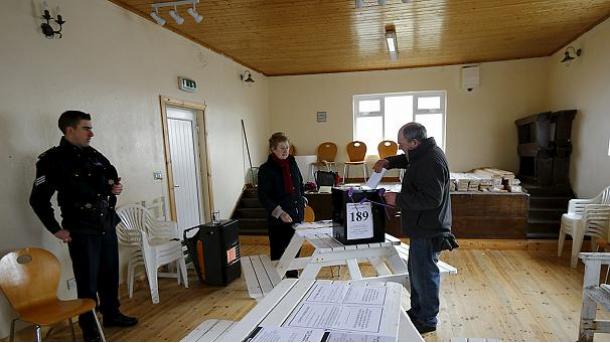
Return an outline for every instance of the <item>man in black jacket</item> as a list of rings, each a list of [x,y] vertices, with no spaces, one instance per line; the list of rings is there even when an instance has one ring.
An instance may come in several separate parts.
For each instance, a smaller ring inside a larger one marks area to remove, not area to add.
[[[30,204],[46,228],[57,238],[68,244],[79,298],[89,298],[97,301],[98,293],[104,326],[132,326],[137,323],[137,319],[120,314],[118,295],[119,271],[118,245],[115,229],[119,219],[114,209],[116,198],[122,191],[123,187],[115,169],[103,155],[89,145],[93,135],[90,114],[78,111],[66,111],[59,118],[58,125],[63,134],[59,146],[50,149],[40,155],[36,167],[36,177],[30,198]],[[89,312],[80,316],[79,321],[85,341],[97,341],[101,339],[93,314]],[[63,219],[61,226],[56,220],[50,199],[57,190],[57,200]]]
[[[410,239],[408,267],[411,290],[411,308],[407,313],[420,333],[430,332],[436,330],[439,299],[440,273],[437,264],[439,255],[446,237],[453,237],[450,232],[451,222],[451,208],[449,192],[449,170],[447,161],[443,152],[436,144],[434,138],[428,138],[425,127],[418,123],[412,122],[403,126],[398,132],[398,144],[405,154],[378,160],[373,169],[378,172],[382,169],[403,168],[405,172],[400,193],[387,192],[384,196],[387,203],[401,209],[401,229]]]

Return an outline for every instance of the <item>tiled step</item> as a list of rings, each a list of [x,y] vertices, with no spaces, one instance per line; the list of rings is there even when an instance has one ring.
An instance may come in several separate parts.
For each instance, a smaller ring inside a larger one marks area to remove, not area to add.
[[[250,208],[242,207],[244,208],[239,208],[236,210],[235,217],[238,218],[267,218],[267,211],[263,208]]]
[[[239,233],[243,235],[267,235],[268,231],[268,226],[266,218],[241,218],[240,221]]]
[[[240,202],[240,208],[261,208],[263,207],[258,198],[242,198]]]
[[[257,198],[257,189],[255,188],[247,188],[249,189],[245,189],[242,194],[242,198]]]
[[[567,212],[568,202],[571,198],[569,197],[546,197],[530,196],[530,208],[560,208],[564,210],[564,213]]]
[[[528,219],[527,238],[551,238],[556,239],[558,236],[560,225],[560,220],[546,220]]]
[[[565,213],[565,210],[561,208],[557,209],[558,208],[538,208],[530,207],[528,214],[528,220],[549,220],[553,221],[560,220],[563,213]]]
[[[575,198],[571,190],[567,188],[554,188],[542,187],[528,184],[524,182],[521,186],[526,189],[529,194],[533,197],[562,197]]]

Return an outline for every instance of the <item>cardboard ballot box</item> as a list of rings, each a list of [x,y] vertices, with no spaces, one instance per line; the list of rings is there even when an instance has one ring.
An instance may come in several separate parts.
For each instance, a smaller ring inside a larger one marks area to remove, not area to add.
[[[239,278],[241,274],[240,255],[240,249],[238,235],[238,220],[222,220],[217,222],[212,222],[204,224],[185,230],[184,237],[191,259],[194,265],[200,281],[213,286],[225,286],[233,280]],[[191,234],[190,231],[197,229],[199,230],[189,238]]]
[[[379,204],[384,202],[380,195],[378,190],[348,189],[333,188],[332,193],[333,215],[332,213],[333,227],[333,234],[335,238],[344,244],[359,244],[377,242],[383,242],[385,239],[385,207]]]

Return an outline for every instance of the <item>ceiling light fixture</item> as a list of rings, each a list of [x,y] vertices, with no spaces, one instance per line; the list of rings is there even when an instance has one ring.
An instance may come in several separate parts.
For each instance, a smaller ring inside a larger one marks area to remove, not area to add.
[[[178,25],[184,24],[184,18],[179,14],[177,6],[190,5],[191,7],[187,9],[187,13],[192,16],[196,23],[200,23],[203,18],[197,11],[196,6],[199,2],[199,0],[181,0],[183,1],[178,1],[158,3],[153,3],[151,6],[153,10],[150,15],[159,25],[163,25],[167,22],[159,15],[160,8],[167,7],[174,7],[169,12],[169,14]]]
[[[391,61],[396,61],[398,58],[398,48],[397,37],[396,32],[394,27],[387,27],[386,30],[385,35],[386,43],[390,57]]]
[[[249,84],[256,82],[253,80],[251,72],[247,70],[245,70],[241,75],[240,73],[240,78],[244,83]]]
[[[177,6],[174,6],[174,9],[173,9],[169,11],[169,15],[173,18],[177,25],[181,25],[184,23],[184,19],[182,16],[181,17],[177,11]]]
[[[162,26],[165,25],[166,21],[165,19],[164,19],[159,15],[158,8],[155,8],[153,12],[150,13],[150,15],[157,23],[157,24]]]
[[[198,13],[194,4],[192,5],[194,6],[188,9],[187,8],[187,13],[192,16],[194,20],[198,23],[202,22],[203,16]]]
[[[576,49],[572,46],[568,46],[565,51],[563,59],[559,62],[568,64],[573,60],[582,55],[582,49]]]
[[[361,8],[365,6],[365,0],[355,0],[355,8],[357,9]],[[387,4],[387,0],[378,0],[376,1],[379,6],[382,6]],[[411,1],[409,0],[401,0],[402,3],[408,3]]]

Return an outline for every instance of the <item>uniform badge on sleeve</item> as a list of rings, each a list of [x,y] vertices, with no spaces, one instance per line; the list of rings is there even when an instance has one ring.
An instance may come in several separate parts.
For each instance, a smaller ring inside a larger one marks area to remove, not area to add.
[[[34,186],[39,186],[44,183],[46,182],[46,175],[42,175],[44,176],[41,176],[36,179],[35,178]]]

